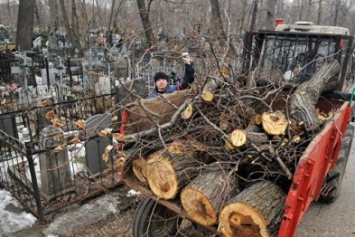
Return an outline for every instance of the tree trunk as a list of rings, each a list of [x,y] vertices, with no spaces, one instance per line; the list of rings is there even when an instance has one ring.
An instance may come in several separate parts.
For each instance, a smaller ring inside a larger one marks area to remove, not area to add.
[[[16,43],[20,48],[18,49],[22,51],[25,50],[31,50],[32,46],[32,34],[34,17],[35,5],[35,0],[20,0],[19,3],[18,17],[17,28]]]
[[[38,4],[40,4],[41,3],[36,3],[35,1],[35,17],[37,24],[37,25],[41,25],[41,21],[39,11],[38,7],[39,8]]]
[[[69,42],[71,42],[74,46],[80,50],[81,50],[81,46],[80,41],[78,37],[78,35],[76,35],[75,30],[70,26],[68,16],[66,11],[65,6],[64,0],[60,0],[61,11],[63,16],[63,19],[66,30],[68,33]],[[77,28],[76,30],[78,30]]]
[[[251,21],[249,31],[252,32],[255,30],[256,20],[258,9],[258,1],[260,0],[254,0],[252,12],[251,17]]]
[[[218,222],[217,215],[221,209],[230,198],[236,194],[236,190],[237,186],[236,180],[234,176],[227,177],[227,174],[221,169],[213,172],[206,172],[202,173],[193,180],[192,180],[190,184],[183,189],[180,195],[180,199],[183,207],[186,211],[197,223],[208,226],[214,225]]]
[[[54,32],[59,29],[59,25],[58,8],[58,4],[57,0],[52,0],[54,1],[49,1],[49,11],[51,15],[51,17],[49,19],[49,25],[52,29],[53,27],[53,32]]]
[[[318,6],[317,19],[316,24],[319,25],[321,24],[322,7],[322,4],[323,0],[319,0],[318,2]]]
[[[245,236],[260,236],[264,237],[269,236],[272,232],[277,231],[284,209],[286,194],[276,185],[268,181],[262,181],[251,186],[245,189],[239,194],[230,200],[228,204],[223,208],[219,216],[219,223],[218,230],[222,233],[224,237]]]
[[[291,117],[297,121],[303,121],[307,126],[312,125],[316,125],[318,124],[315,106],[322,92],[330,90],[335,88],[330,88],[331,83],[331,79],[334,78],[341,68],[337,60],[332,60],[324,63],[312,77],[310,80],[305,82],[298,86],[296,90],[292,95],[290,101],[290,113]]]
[[[149,186],[153,193],[160,198],[165,199],[174,199],[177,195],[179,191],[189,183],[189,181],[196,177],[200,173],[201,163],[196,157],[190,157],[183,153],[174,153],[164,152],[158,151],[158,152],[151,154],[146,162],[145,173],[146,174]]]
[[[273,30],[274,28],[275,10],[276,4],[276,0],[268,0],[267,4],[266,15],[266,30]]]
[[[223,46],[227,46],[229,48],[228,53],[232,56],[238,57],[237,56],[236,51],[233,45],[230,41],[228,41],[227,36],[223,28],[223,24],[221,18],[220,12],[219,1],[217,0],[210,0],[212,17],[211,21],[212,23],[212,27],[213,31],[217,37],[220,45],[223,47]],[[225,44],[228,42],[230,43],[227,45]]]
[[[156,44],[157,42],[155,35],[154,37],[153,29],[151,23],[149,19],[149,13],[146,7],[145,0],[137,0],[137,3],[141,20],[143,25],[145,35],[147,39],[148,43],[150,47]]]

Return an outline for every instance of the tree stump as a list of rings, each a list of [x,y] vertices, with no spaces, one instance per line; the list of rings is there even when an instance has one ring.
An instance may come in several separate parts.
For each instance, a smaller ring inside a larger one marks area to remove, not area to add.
[[[228,177],[226,173],[221,169],[218,170],[213,172],[208,172],[202,173],[189,183],[182,191],[180,195],[180,199],[183,207],[190,216],[198,223],[203,225],[210,226],[216,224],[218,220],[217,216],[220,210],[231,197],[236,194],[237,184],[234,176]]]
[[[284,210],[284,206],[286,195],[277,185],[268,181],[262,181],[247,188],[230,200],[229,204],[224,207],[220,213],[218,230],[226,237],[243,236],[243,237],[250,236],[254,237],[259,236],[265,237],[270,235],[271,232],[277,230]]]
[[[320,96],[324,91],[328,90],[335,89],[330,87],[331,83],[331,79],[340,71],[340,67],[339,62],[334,59],[324,63],[312,77],[310,80],[303,83],[299,85],[295,92],[292,94],[290,102],[290,113],[291,117],[297,121],[303,121],[307,125],[316,125],[318,124],[315,106]]]

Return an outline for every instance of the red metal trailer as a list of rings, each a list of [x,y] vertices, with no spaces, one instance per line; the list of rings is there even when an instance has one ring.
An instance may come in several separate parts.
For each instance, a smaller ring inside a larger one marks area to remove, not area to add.
[[[342,180],[347,162],[354,132],[354,127],[349,125],[351,110],[349,102],[345,102],[340,108],[336,114],[332,122],[327,124],[323,130],[315,138],[309,145],[304,153],[301,157],[293,177],[292,185],[288,193],[285,205],[285,210],[279,233],[279,237],[293,236],[296,230],[298,224],[308,208],[311,202],[319,199],[323,188],[324,193],[322,198],[329,202],[334,201],[339,194]],[[327,184],[327,178],[331,179]]]

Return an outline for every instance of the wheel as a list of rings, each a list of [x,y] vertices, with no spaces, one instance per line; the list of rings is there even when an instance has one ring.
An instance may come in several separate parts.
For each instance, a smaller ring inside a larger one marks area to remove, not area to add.
[[[354,134],[354,126],[348,124],[348,126],[343,137],[342,145],[336,165],[334,169],[328,172],[326,179],[321,191],[320,200],[321,202],[330,203],[334,202],[339,196],[341,190],[341,186],[350,152],[353,138]]]
[[[142,200],[137,209],[135,213],[133,224],[133,237],[164,237],[175,236],[177,232],[182,219],[178,214],[170,210],[166,207],[160,204],[149,198],[145,198],[147,199]]]

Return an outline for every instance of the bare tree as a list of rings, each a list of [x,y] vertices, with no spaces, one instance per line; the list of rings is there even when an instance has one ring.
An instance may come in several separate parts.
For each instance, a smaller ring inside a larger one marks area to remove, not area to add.
[[[338,17],[340,9],[341,1],[342,0],[335,0],[334,3],[334,14],[333,25],[336,26],[338,22]]]
[[[30,50],[32,47],[32,35],[34,18],[35,4],[35,0],[20,0],[19,3],[18,19],[17,26],[16,44],[19,46],[20,50]]]
[[[252,12],[250,26],[249,30],[252,31],[254,31],[255,30],[256,20],[258,9],[258,4],[259,0],[254,0]]]
[[[156,38],[154,35],[151,23],[149,19],[149,12],[146,7],[145,0],[137,0],[137,3],[140,16],[144,30],[145,35],[147,39],[149,46],[152,46],[156,44],[157,42]],[[151,3],[152,0],[150,0]]]
[[[51,18],[50,16],[49,21],[49,25],[51,28],[58,29],[59,27],[59,23],[58,8],[58,4],[57,0],[53,0],[49,1],[49,9]]]
[[[275,8],[277,0],[268,0],[266,10],[266,22],[265,26],[267,30],[272,30],[274,27],[275,12]]]
[[[318,10],[317,19],[316,23],[319,24],[321,23],[322,7],[323,0],[319,0],[318,5]]]
[[[76,29],[75,31],[71,25],[70,25],[69,21],[65,7],[65,5],[64,0],[60,0],[61,11],[63,16],[63,19],[66,30],[68,34],[69,41],[77,48],[80,50],[81,50],[81,46],[79,37],[76,33]]]

